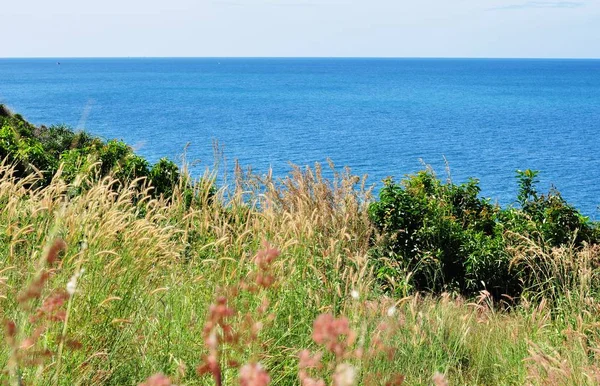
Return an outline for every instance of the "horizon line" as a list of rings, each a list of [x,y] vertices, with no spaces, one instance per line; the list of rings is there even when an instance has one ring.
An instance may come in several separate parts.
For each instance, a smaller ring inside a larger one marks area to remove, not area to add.
[[[600,57],[534,57],[486,56],[474,56],[470,57],[466,56],[139,56],[135,55],[133,56],[5,56],[0,56],[0,60],[5,59],[456,59],[489,60],[493,59],[500,60],[600,60]]]

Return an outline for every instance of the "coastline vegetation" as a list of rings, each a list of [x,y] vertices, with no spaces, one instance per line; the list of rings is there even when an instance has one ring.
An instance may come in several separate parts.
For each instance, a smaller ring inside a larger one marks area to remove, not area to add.
[[[6,343],[0,347],[0,382],[12,385],[97,385],[336,385],[592,385],[600,383],[600,227],[566,202],[556,190],[541,194],[536,188],[536,171],[517,172],[520,188],[514,207],[501,208],[480,197],[476,180],[459,185],[441,180],[429,169],[395,182],[387,179],[377,198],[373,197],[363,178],[329,164],[333,177],[325,179],[322,165],[293,169],[284,180],[238,172],[231,186],[216,187],[214,172],[194,180],[168,159],[151,165],[121,142],[104,140],[63,127],[37,127],[0,105],[0,333]]]

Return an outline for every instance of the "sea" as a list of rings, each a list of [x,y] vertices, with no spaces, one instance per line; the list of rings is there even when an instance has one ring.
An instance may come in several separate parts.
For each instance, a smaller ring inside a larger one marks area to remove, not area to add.
[[[540,191],[556,187],[567,200],[593,219],[600,219],[600,60],[444,59],[277,58],[54,58],[50,59],[0,59],[0,101],[36,124],[65,124],[108,139],[122,139],[153,163],[164,156],[179,162],[183,153],[192,166],[191,172],[199,175],[215,162],[215,142],[221,168],[232,169],[234,160],[260,174],[272,169],[275,176],[285,177],[293,164],[303,166],[331,160],[340,168],[347,166],[357,175],[368,175],[367,181],[377,192],[386,176],[398,180],[429,165],[442,179],[460,183],[474,177],[480,181],[481,194],[502,205],[514,205],[517,192],[516,169],[540,170]]]

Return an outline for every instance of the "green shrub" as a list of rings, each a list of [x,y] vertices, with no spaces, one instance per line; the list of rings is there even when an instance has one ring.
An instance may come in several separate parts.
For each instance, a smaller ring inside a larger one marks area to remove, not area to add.
[[[520,187],[517,199],[520,207],[509,207],[505,209],[490,204],[489,200],[478,197],[480,190],[476,179],[460,185],[450,183],[444,184],[430,171],[423,171],[408,177],[399,184],[387,179],[380,193],[379,200],[371,204],[369,210],[370,218],[378,232],[372,251],[379,278],[389,287],[389,283],[398,283],[395,288],[404,291],[412,290],[433,292],[456,291],[470,296],[485,288],[497,298],[504,294],[514,297],[519,296],[524,288],[535,286],[526,268],[512,263],[511,248],[515,247],[513,238],[504,237],[508,233],[537,238],[536,243],[547,250],[564,245],[580,248],[586,243],[600,243],[599,228],[565,201],[555,189],[544,195],[539,195],[536,190],[537,172],[528,170],[518,173]]]
[[[126,143],[116,140],[103,141],[84,132],[75,132],[66,126],[35,127],[0,104],[0,159],[5,159],[16,167],[17,175],[22,177],[30,173],[42,171],[44,178],[40,183],[47,184],[62,163],[63,170],[62,177],[68,182],[73,181],[78,174],[91,172],[89,168],[94,162],[99,162],[99,170],[88,177],[101,178],[111,173],[123,183],[145,177],[154,185],[153,195],[170,197],[176,185],[180,183],[181,174],[176,164],[166,158],[162,159],[152,167],[145,159],[135,154]],[[191,182],[185,181],[182,185],[187,206],[191,205],[197,193]]]
[[[6,159],[11,164],[15,165],[16,174],[22,177],[28,174],[33,173],[42,172],[45,181],[48,182],[56,169],[56,160],[49,154],[45,150],[39,142],[32,138],[23,136],[21,131],[22,127],[16,128],[13,126],[3,123],[0,129],[0,159]]]
[[[9,108],[4,105],[5,104],[0,104],[0,117],[8,117],[12,116],[12,113]]]
[[[83,131],[75,132],[66,126],[62,125],[57,126],[52,126],[48,128],[45,126],[41,126],[33,131],[33,135],[42,145],[44,149],[55,157],[59,157],[59,155],[72,149],[80,149],[92,146],[96,141],[96,147],[101,144],[101,142]]]
[[[16,154],[18,148],[17,143],[17,139],[14,130],[11,126],[5,125],[0,126],[0,157],[3,159],[8,157],[12,154]]]
[[[152,168],[150,172],[150,177],[151,183],[155,190],[155,195],[162,195],[166,197],[172,195],[174,188],[178,183],[180,178],[179,169],[175,163],[165,158],[161,158]]]
[[[123,180],[133,180],[137,178],[145,177],[149,177],[150,173],[150,164],[144,158],[139,156],[132,153],[125,158],[117,176],[118,177]]]
[[[475,179],[461,185],[444,184],[429,170],[407,177],[400,185],[388,179],[380,193],[380,199],[370,205],[369,215],[379,233],[379,238],[373,250],[380,279],[384,279],[389,276],[406,281],[401,288],[435,292],[448,291],[458,291],[464,293],[474,293],[485,288],[497,294],[511,290],[515,283],[507,279],[509,260],[505,253],[501,235],[497,229],[496,218],[499,208],[478,197],[480,189]]]
[[[82,171],[88,160],[87,158],[88,152],[84,149],[71,149],[61,153],[59,156],[59,161],[63,167],[62,177],[68,182],[72,182],[76,177]]]
[[[544,245],[548,247],[557,247],[563,245],[568,245],[572,243],[577,246],[581,246],[583,242],[592,243],[600,242],[598,235],[598,227],[571,205],[563,199],[559,191],[553,188],[545,195],[538,194],[535,186],[538,181],[537,177],[540,172],[529,170],[517,171],[520,188],[517,198],[522,210],[512,214],[518,221],[525,225],[529,233],[538,233]]]
[[[101,164],[101,175],[104,176],[108,174],[112,171],[119,173],[125,161],[125,159],[131,152],[131,150],[124,142],[115,140],[110,140],[98,149],[98,157]]]

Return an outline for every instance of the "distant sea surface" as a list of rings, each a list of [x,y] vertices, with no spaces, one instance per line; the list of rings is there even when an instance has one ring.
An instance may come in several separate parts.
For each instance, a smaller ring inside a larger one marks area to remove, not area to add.
[[[483,195],[504,205],[512,203],[517,193],[516,169],[539,169],[542,190],[554,184],[566,199],[594,219],[600,216],[600,60],[420,59],[162,59],[0,59],[0,101],[36,124],[66,124],[103,137],[123,139],[152,162],[164,156],[177,160],[188,142],[187,159],[202,161],[194,170],[198,173],[214,163],[212,140],[218,140],[231,167],[234,158],[262,173],[272,167],[276,176],[284,176],[290,169],[288,162],[305,165],[330,158],[339,166],[349,166],[357,174],[369,174],[369,181],[381,187],[381,180],[389,175],[399,179],[422,168],[422,161],[433,166],[441,178],[446,178],[444,157],[448,161],[453,181],[462,182],[471,177],[479,178]]]

